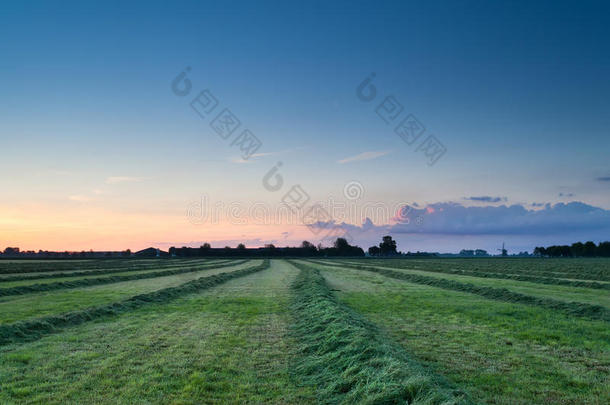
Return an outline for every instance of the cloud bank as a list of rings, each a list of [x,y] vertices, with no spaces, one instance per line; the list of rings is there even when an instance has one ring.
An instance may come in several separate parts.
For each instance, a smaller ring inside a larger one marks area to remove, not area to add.
[[[388,224],[374,224],[368,218],[360,225],[332,222],[315,224],[321,228],[327,228],[331,225],[348,233],[355,240],[365,245],[377,243],[381,235],[388,234],[395,236],[397,240],[404,240],[405,250],[414,248],[432,251],[444,250],[443,246],[450,246],[454,250],[460,247],[476,247],[489,248],[504,240],[510,241],[515,248],[531,250],[535,245],[541,245],[589,240],[597,241],[610,240],[610,211],[580,202],[546,204],[540,209],[529,209],[520,204],[508,205],[467,206],[452,202],[443,202],[420,207],[405,205]]]

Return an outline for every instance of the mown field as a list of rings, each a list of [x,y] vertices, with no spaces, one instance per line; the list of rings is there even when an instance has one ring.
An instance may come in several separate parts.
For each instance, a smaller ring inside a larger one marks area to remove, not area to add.
[[[610,404],[610,259],[324,259],[144,259],[57,261],[0,261],[0,404],[116,404],[286,403],[535,404]]]

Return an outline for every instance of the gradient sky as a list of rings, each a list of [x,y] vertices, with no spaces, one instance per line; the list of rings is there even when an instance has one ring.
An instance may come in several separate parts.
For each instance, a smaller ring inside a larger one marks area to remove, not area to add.
[[[252,221],[252,206],[258,202],[274,213],[289,186],[299,183],[314,201],[348,203],[363,213],[365,204],[438,208],[449,202],[465,208],[489,208],[485,221],[496,224],[500,215],[506,227],[465,224],[457,233],[454,226],[468,214],[480,219],[481,211],[457,211],[441,221],[446,227],[396,233],[401,250],[457,251],[462,247],[494,249],[507,240],[511,251],[530,249],[537,244],[610,239],[610,11],[608,2],[331,2],[129,2],[61,2],[3,2],[0,14],[0,170],[0,248],[71,250],[143,248],[148,246],[197,245],[206,240],[219,247],[245,240],[250,247],[268,242],[284,245],[320,237],[296,221]],[[258,154],[244,163],[237,149],[218,135],[188,105],[196,94],[207,88],[228,108],[264,143]],[[446,146],[447,152],[434,166],[428,166],[422,153],[402,141],[375,113],[376,105],[391,94]],[[371,218],[374,225],[365,232],[360,226],[367,215],[348,215],[334,220],[353,227],[355,242],[367,247],[393,226],[391,218]],[[205,221],[186,215],[201,200],[241,212],[238,220]],[[521,221],[496,210],[517,205],[527,212],[513,211],[520,218],[548,210],[543,228],[517,232],[507,224]],[[262,177],[280,160],[285,186],[276,193],[262,187]],[[189,65],[193,91],[186,98],[171,92],[171,81]],[[373,71],[378,98],[367,104],[356,97],[356,87]],[[351,201],[344,196],[344,186],[354,180],[362,186],[360,198]],[[559,211],[574,224],[595,222],[564,232],[565,222],[554,214]],[[557,203],[581,202],[567,210],[551,211]]]

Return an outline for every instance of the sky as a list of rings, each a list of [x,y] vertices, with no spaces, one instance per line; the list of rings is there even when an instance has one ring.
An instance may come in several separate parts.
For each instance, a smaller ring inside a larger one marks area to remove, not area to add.
[[[602,2],[488,2],[484,1],[372,2],[48,2],[3,2],[0,14],[0,191],[0,246],[18,246],[24,250],[136,250],[147,247],[198,246],[206,241],[220,247],[245,241],[247,246],[299,244],[304,239],[328,245],[337,232],[348,232],[351,240],[366,248],[391,233],[402,251],[458,251],[463,248],[496,250],[504,241],[511,253],[547,244],[610,240],[610,76],[610,4]],[[218,126],[227,108],[238,128]],[[418,131],[399,134],[404,123],[415,123]],[[256,136],[258,150],[241,141]]]

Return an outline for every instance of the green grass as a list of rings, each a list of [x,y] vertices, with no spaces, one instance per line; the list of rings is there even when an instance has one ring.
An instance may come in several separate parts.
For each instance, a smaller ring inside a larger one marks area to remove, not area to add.
[[[0,325],[40,317],[59,314],[65,312],[106,304],[140,294],[152,292],[163,288],[174,287],[203,276],[216,274],[246,267],[252,264],[262,262],[258,260],[236,266],[204,270],[197,272],[157,278],[123,282],[113,284],[67,290],[62,290],[17,296],[0,297]]]
[[[282,260],[272,260],[270,269],[254,268],[263,260],[253,260],[245,264],[142,280],[0,297],[0,404],[138,404],[265,403],[288,404],[329,403],[440,403],[471,402],[497,404],[610,404],[610,322],[584,314],[593,307],[609,311],[607,290],[487,277],[481,274],[526,274],[533,277],[608,279],[608,260],[586,259],[559,260],[517,259],[440,259],[356,260],[332,260],[339,267],[295,261],[302,271]],[[119,275],[135,275],[212,263],[211,259],[169,260],[108,260],[0,262],[0,271],[12,272],[4,277],[41,277],[37,280],[0,281],[0,288],[41,283],[51,286],[60,281],[75,281]],[[373,272],[348,267],[354,262],[377,266]],[[223,274],[248,268],[232,275]]]
[[[389,278],[373,273],[328,268],[322,272],[343,302],[384,328],[422,363],[440,373],[469,392],[478,401],[497,404],[606,404],[610,398],[608,374],[610,370],[610,330],[607,322],[570,317],[559,312],[537,307],[493,301],[471,294],[444,290]]]
[[[110,284],[120,282],[154,278],[196,272],[207,269],[214,268],[228,267],[246,262],[246,260],[236,261],[232,262],[224,263],[214,263],[207,265],[192,265],[188,267],[181,267],[165,269],[154,271],[136,272],[124,274],[112,274],[104,276],[90,277],[85,277],[74,280],[63,280],[52,283],[37,283],[19,286],[4,288],[0,288],[0,296],[20,295],[38,292],[75,288],[97,285]]]
[[[573,259],[557,258],[553,259],[543,258],[497,258],[445,258],[437,259],[433,258],[419,259],[394,259],[388,260],[396,265],[416,269],[424,270],[432,268],[444,271],[451,271],[460,270],[493,273],[515,274],[589,281],[610,281],[610,258],[581,258]],[[385,259],[368,259],[374,263],[379,264],[389,262]]]
[[[539,291],[536,287],[523,288],[522,282],[512,280],[507,284],[499,287],[493,282],[508,282],[504,280],[497,280],[491,281],[477,278],[472,282],[465,281],[466,276],[450,276],[431,273],[407,271],[407,270],[388,267],[353,264],[345,262],[326,262],[314,261],[312,262],[337,268],[345,268],[378,273],[388,277],[404,280],[414,283],[433,286],[446,289],[467,292],[480,295],[486,298],[503,301],[516,302],[543,307],[564,312],[576,316],[610,321],[610,308],[591,302],[584,303],[551,297],[540,294],[529,294],[526,292]],[[563,289],[563,286],[541,286],[548,289]],[[597,290],[588,290],[596,295],[603,291]]]
[[[130,311],[152,303],[163,303],[168,302],[178,297],[210,288],[235,278],[241,277],[269,268],[269,261],[265,259],[263,263],[247,267],[242,269],[205,276],[182,284],[175,287],[170,287],[143,294],[135,295],[123,300],[60,314],[53,315],[15,323],[8,325],[0,325],[0,345],[23,341],[35,340],[46,334],[55,333],[58,329],[80,324],[99,318]]]
[[[269,270],[236,279],[198,294],[192,294],[165,304],[153,304],[129,313],[71,328],[62,333],[46,337],[39,341],[0,348],[0,403],[82,404],[87,403],[131,404],[169,403],[180,404],[221,403],[312,403],[314,399],[310,388],[297,386],[291,378],[289,371],[293,355],[293,344],[287,331],[289,287],[297,271],[274,260]]]
[[[519,268],[517,263],[514,263],[515,267],[502,272],[492,269],[478,270],[466,267],[462,265],[456,268],[445,266],[438,266],[438,262],[432,262],[425,265],[414,266],[402,260],[386,260],[385,262],[380,260],[369,260],[367,263],[378,266],[389,266],[393,268],[400,268],[410,270],[422,270],[428,272],[463,275],[482,278],[503,279],[531,282],[540,284],[561,285],[576,287],[581,287],[610,290],[610,282],[604,281],[580,280],[567,278],[559,276],[540,276],[534,271],[527,274]],[[362,261],[350,261],[350,263],[362,263]]]
[[[153,265],[157,264],[168,263],[168,260],[152,259],[115,259],[113,260],[28,260],[0,261],[0,274],[22,274],[43,273],[63,271],[77,271],[122,268],[145,265]]]
[[[15,285],[25,285],[30,283],[43,282],[56,282],[52,279],[61,279],[73,277],[90,277],[99,275],[122,274],[127,274],[144,271],[151,271],[176,268],[199,265],[203,265],[226,262],[226,260],[173,260],[171,261],[159,261],[151,263],[147,261],[139,261],[129,265],[124,265],[100,269],[98,268],[86,270],[60,271],[21,273],[12,273],[0,276],[0,286],[5,287],[17,282],[19,283]]]
[[[452,391],[445,381],[428,373],[404,351],[387,339],[375,326],[337,302],[318,270],[301,262],[295,262],[301,271],[293,286],[295,296],[292,303],[294,323],[293,327],[300,354],[295,371],[296,377],[317,388],[319,401],[325,403],[357,403],[368,404],[391,403],[429,404],[445,404],[470,403],[462,391]]]
[[[549,298],[569,302],[573,301],[604,306],[610,309],[610,292],[602,289],[594,289],[582,287],[545,284],[518,280],[496,279],[483,278],[465,275],[460,275],[439,273],[428,270],[415,270],[398,267],[394,260],[389,260],[373,266],[413,274],[434,277],[477,285],[487,287],[504,288],[519,293],[536,297]],[[370,265],[367,261],[350,261],[349,264],[357,264]]]

